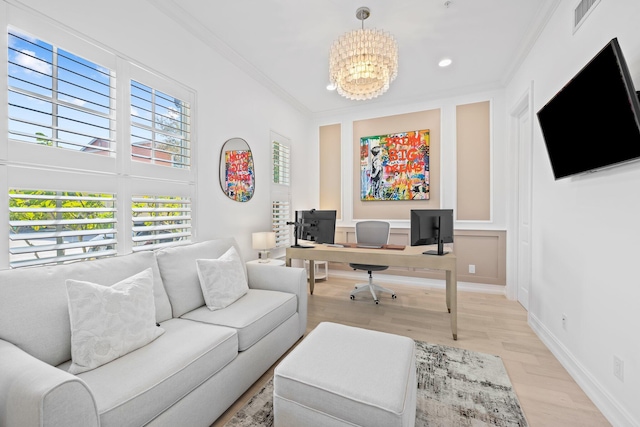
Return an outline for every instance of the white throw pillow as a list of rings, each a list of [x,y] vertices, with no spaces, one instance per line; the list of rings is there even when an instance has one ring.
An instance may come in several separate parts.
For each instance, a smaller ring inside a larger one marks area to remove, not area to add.
[[[206,305],[211,310],[216,310],[224,308],[233,303],[248,292],[248,286],[242,262],[235,248],[231,247],[230,249],[217,259],[196,259],[198,275]]]
[[[123,280],[112,286],[104,286],[88,282],[69,279],[66,282],[71,329],[71,345],[72,363],[69,369],[69,373],[76,374],[91,370],[109,362],[149,343],[164,333],[164,329],[157,326],[153,288],[152,268],[148,268],[140,273]]]

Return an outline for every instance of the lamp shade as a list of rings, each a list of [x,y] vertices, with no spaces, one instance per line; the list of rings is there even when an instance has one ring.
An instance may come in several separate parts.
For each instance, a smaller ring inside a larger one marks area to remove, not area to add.
[[[252,234],[252,245],[253,249],[258,250],[262,250],[262,251],[270,249],[276,247],[276,232],[257,232]]]

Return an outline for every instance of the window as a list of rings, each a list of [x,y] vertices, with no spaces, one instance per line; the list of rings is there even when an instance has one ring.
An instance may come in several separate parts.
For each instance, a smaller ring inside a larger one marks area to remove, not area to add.
[[[291,221],[290,169],[290,147],[286,139],[280,135],[272,133],[272,176],[271,191],[272,209],[271,213],[272,223],[272,229],[276,234],[276,247],[285,247],[290,245],[290,226],[286,223]]]
[[[8,36],[8,91],[9,135],[11,139],[79,151],[83,151],[109,155],[115,151],[113,124],[114,106],[114,84],[111,71],[48,43],[10,29]]]
[[[76,192],[58,192],[34,190],[9,190],[10,234],[10,268],[56,263],[114,255],[116,242],[116,201],[113,194],[92,194]]]
[[[175,98],[132,80],[131,85],[131,138],[132,160],[179,168],[190,168],[190,134],[189,129],[190,109],[189,104],[179,99]]]
[[[191,201],[196,193],[196,171],[192,168],[191,107],[196,97],[193,91],[94,42],[89,43],[44,17],[7,4],[8,44],[0,53],[7,66],[7,74],[0,73],[0,85],[6,84],[8,119],[4,142],[0,147],[0,170],[5,188],[0,190],[0,219],[5,225],[0,241],[0,269],[85,260],[181,244],[191,241],[193,235]],[[13,28],[13,21],[20,23],[20,29]]]
[[[186,243],[191,240],[191,201],[187,198],[162,196],[158,197],[146,196],[134,196],[132,200],[133,236],[133,251],[148,250],[174,245],[178,242]]]
[[[273,150],[273,184],[279,184],[288,186],[290,183],[290,150],[288,145],[274,140],[272,144]]]
[[[276,247],[285,247],[290,245],[290,226],[286,223],[290,221],[291,215],[290,204],[288,200],[272,200],[272,229],[276,234]]]

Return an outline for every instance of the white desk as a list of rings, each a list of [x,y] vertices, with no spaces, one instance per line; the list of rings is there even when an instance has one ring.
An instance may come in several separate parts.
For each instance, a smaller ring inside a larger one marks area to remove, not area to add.
[[[355,263],[404,267],[444,270],[446,274],[446,304],[451,317],[451,327],[454,340],[457,340],[457,282],[456,257],[452,252],[442,256],[421,254],[426,248],[418,246],[414,247],[408,246],[402,250],[353,248],[342,247],[332,247],[319,244],[311,248],[296,248],[290,247],[286,249],[286,265],[291,267],[291,259],[309,260],[309,291],[313,294],[315,281],[314,270],[314,261],[322,261],[346,263]]]

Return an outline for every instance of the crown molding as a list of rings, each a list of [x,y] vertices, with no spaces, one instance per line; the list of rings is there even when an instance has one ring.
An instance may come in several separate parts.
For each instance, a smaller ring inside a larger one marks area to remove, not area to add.
[[[521,42],[517,53],[514,59],[508,67],[501,81],[505,87],[509,84],[516,73],[537,41],[549,21],[555,12],[561,0],[546,0],[537,15],[535,20],[530,26],[527,33]]]
[[[169,18],[177,23],[182,28],[194,36],[266,88],[282,99],[294,108],[306,116],[311,118],[311,111],[303,104],[283,89],[236,51],[224,42],[214,33],[188,12],[174,0],[147,0],[147,2]]]

